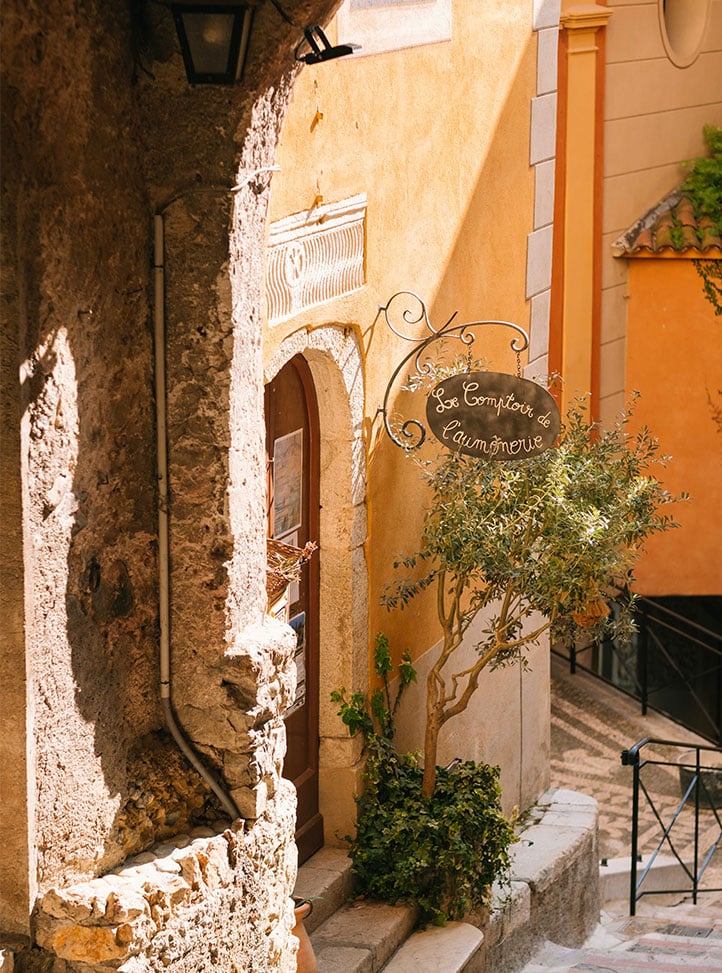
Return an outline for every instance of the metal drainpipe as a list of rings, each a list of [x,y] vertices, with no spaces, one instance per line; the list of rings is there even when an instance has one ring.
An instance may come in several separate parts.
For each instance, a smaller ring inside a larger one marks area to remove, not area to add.
[[[235,803],[209,770],[205,767],[185,736],[175,717],[172,705],[170,672],[169,549],[167,434],[166,401],[164,290],[164,226],[162,214],[155,214],[154,219],[154,339],[157,469],[159,495],[158,503],[159,570],[160,668],[160,697],[166,724],[178,747],[195,769],[211,788],[233,821],[241,817]]]

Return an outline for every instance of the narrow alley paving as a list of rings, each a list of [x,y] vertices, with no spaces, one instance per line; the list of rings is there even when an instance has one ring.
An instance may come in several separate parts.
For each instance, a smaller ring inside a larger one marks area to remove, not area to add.
[[[637,903],[637,916],[629,917],[628,884],[621,873],[613,874],[616,860],[629,859],[631,838],[632,768],[621,765],[620,752],[646,737],[692,744],[706,742],[654,712],[642,717],[637,703],[584,673],[571,674],[560,658],[552,661],[551,786],[589,793],[599,804],[599,860],[609,862],[609,877],[602,866],[602,911],[599,925],[582,949],[570,949],[548,943],[524,969],[524,973],[598,973],[677,973],[694,973],[722,969],[722,892],[700,892],[696,906],[685,893],[649,895]],[[681,799],[679,772],[675,766],[654,768],[654,791],[660,815],[664,823]],[[641,802],[640,849],[643,856],[654,851],[662,831],[652,811]],[[712,812],[702,810],[700,846],[704,855],[721,831]],[[704,889],[722,888],[722,851],[713,854],[701,884]],[[682,815],[675,827],[675,844],[679,849],[691,847],[692,823]],[[679,867],[674,867],[668,847],[659,852],[676,888],[685,886]],[[657,747],[656,752],[674,763],[674,750]]]

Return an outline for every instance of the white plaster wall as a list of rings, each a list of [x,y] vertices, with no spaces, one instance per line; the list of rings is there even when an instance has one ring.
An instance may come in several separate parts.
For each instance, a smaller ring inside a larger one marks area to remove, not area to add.
[[[523,810],[529,807],[549,785],[550,670],[548,638],[544,637],[539,646],[533,647],[525,654],[529,664],[526,671],[518,664],[493,671],[487,669],[482,672],[477,690],[464,713],[450,720],[441,730],[437,765],[444,766],[457,758],[501,766],[502,805],[508,815],[515,806]],[[413,750],[423,741],[426,706],[426,677],[438,654],[439,646],[435,646],[415,662],[419,682],[407,689],[399,709],[395,742],[400,750]],[[445,676],[461,671],[476,661],[474,642],[484,624],[481,616],[473,625],[466,640],[443,672]]]

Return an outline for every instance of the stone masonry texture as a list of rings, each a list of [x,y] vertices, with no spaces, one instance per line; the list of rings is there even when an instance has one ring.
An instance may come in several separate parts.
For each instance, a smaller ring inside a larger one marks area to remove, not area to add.
[[[260,312],[268,187],[278,133],[293,84],[296,31],[267,3],[257,10],[245,84],[238,88],[190,87],[169,35],[168,9],[158,4],[89,0],[7,0],[2,15],[2,224],[3,476],[13,487],[2,507],[3,537],[15,584],[3,587],[3,615],[11,620],[0,708],[14,717],[3,724],[2,761],[12,779],[0,822],[13,850],[0,871],[2,933],[24,936],[31,948],[18,953],[17,969],[69,970],[285,970],[291,968],[294,797],[280,777],[285,743],[282,713],[293,692],[291,632],[265,618],[265,474]],[[244,820],[204,838],[192,830],[219,817],[215,797],[174,748],[165,730],[158,697],[159,567],[153,335],[153,215],[163,217],[170,501],[172,679],[174,706],[191,742],[231,792]],[[298,22],[326,22],[337,2],[287,3]]]

